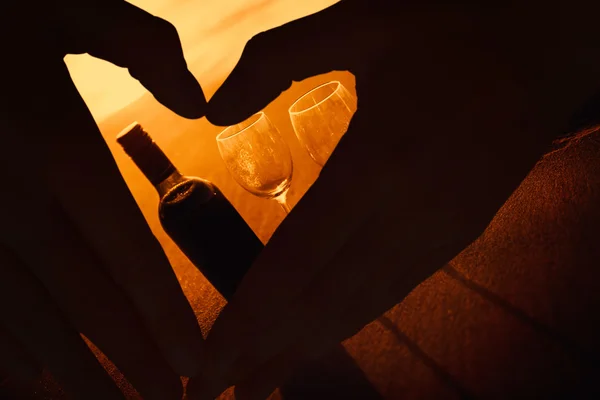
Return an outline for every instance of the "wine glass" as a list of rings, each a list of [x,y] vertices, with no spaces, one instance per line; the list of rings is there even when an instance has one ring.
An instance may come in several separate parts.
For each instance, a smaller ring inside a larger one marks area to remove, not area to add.
[[[233,178],[247,191],[257,196],[269,199],[275,199],[287,214],[291,211],[287,201],[287,193],[291,184],[293,169],[293,164],[290,150],[277,129],[263,112],[259,112],[240,124],[233,125],[223,130],[217,137],[217,142],[220,154]]]
[[[330,81],[314,88],[296,100],[288,110],[293,127],[297,137],[316,163],[323,167],[338,143],[348,128],[351,119],[357,105],[356,97],[351,94],[340,81]]]

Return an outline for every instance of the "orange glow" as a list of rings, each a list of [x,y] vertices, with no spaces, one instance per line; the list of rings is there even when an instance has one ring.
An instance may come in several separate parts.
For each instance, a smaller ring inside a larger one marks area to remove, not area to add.
[[[289,0],[130,0],[129,2],[174,24],[178,29],[187,61],[190,68],[204,87],[213,88],[224,79],[236,63],[246,42],[257,33],[318,11],[337,2],[337,0],[305,0],[301,1]],[[71,75],[75,83],[97,122],[100,122],[110,115],[128,105],[145,94],[146,90],[134,79],[129,76],[127,70],[87,55],[69,55],[66,59]]]
[[[162,229],[158,216],[158,196],[156,191],[116,141],[117,134],[134,121],[139,121],[179,170],[186,175],[202,177],[215,183],[240,213],[262,241],[266,243],[286,215],[277,202],[253,195],[240,186],[231,175],[219,152],[216,137],[224,128],[211,125],[205,118],[190,120],[180,117],[157,102],[126,70],[86,55],[68,56],[66,61],[74,81],[96,120],[104,137],[127,184],[153,232],[163,247],[204,332],[208,332],[225,301],[183,254]],[[336,2],[331,0],[135,0],[134,4],[170,21],[178,28],[188,65],[205,89],[206,94],[209,98],[234,67],[247,41],[257,33],[318,11]],[[332,80],[339,81],[354,94],[354,77],[350,73],[337,71],[297,82],[264,110],[287,144],[293,160],[293,178],[286,196],[291,206],[297,203],[318,176],[320,169],[297,139],[288,112],[289,107],[301,96],[315,87]],[[120,373],[95,346],[90,347],[130,400],[139,398]]]

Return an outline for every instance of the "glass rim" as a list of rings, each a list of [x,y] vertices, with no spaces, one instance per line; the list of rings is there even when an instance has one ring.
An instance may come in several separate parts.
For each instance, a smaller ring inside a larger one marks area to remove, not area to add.
[[[337,80],[332,80],[334,81],[329,81],[319,85],[310,90],[301,96],[289,107],[288,112],[291,115],[297,115],[312,109],[318,106],[331,97],[336,93],[339,88],[343,86],[341,82]],[[294,111],[292,110],[297,104],[300,101],[306,96],[323,87],[328,86],[334,84],[338,86],[328,95],[317,103],[299,111]]]
[[[263,111],[259,111],[261,112],[256,113],[244,121],[240,122],[239,124],[235,124],[225,128],[217,135],[216,140],[219,141],[224,141],[233,138],[238,135],[242,133],[255,125],[261,120],[267,116]],[[233,133],[228,132],[237,126],[253,119],[253,118],[257,118],[256,119],[238,131]]]

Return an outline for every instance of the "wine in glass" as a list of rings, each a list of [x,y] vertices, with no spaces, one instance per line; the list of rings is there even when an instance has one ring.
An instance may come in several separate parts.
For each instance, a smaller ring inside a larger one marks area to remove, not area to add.
[[[230,126],[222,131],[217,137],[217,142],[220,154],[233,178],[247,191],[257,196],[269,199],[275,199],[288,214],[291,209],[287,203],[287,193],[291,184],[293,165],[291,154],[289,148],[277,129],[263,112],[259,112],[242,123]]]
[[[289,109],[289,114],[293,128],[298,139],[316,163],[323,167],[347,129],[357,105],[356,97],[338,81],[331,81],[316,87],[305,94],[295,101]]]

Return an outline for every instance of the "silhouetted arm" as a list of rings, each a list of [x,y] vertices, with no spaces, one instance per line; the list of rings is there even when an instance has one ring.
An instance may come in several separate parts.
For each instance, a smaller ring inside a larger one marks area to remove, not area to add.
[[[444,4],[433,2],[386,3],[386,8],[373,13],[353,3],[340,3],[319,13],[257,35],[249,42],[236,68],[209,102],[207,117],[213,124],[235,124],[265,107],[293,82],[334,70],[347,70],[355,75],[359,107],[346,133],[313,186],[283,222],[211,330],[208,340],[203,376],[191,381],[188,394],[210,399],[232,384],[248,398],[263,398],[302,362],[353,334],[406,296],[415,287],[481,235],[498,210],[552,145],[552,141],[569,130],[568,119],[598,90],[600,58],[586,46],[584,31],[573,25],[577,15],[596,11],[593,5],[564,6],[564,10],[548,6],[544,20],[539,18],[539,4]]]

